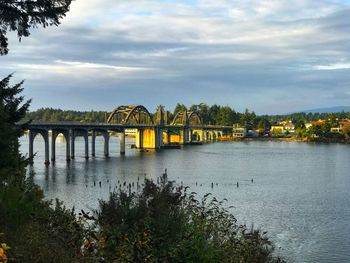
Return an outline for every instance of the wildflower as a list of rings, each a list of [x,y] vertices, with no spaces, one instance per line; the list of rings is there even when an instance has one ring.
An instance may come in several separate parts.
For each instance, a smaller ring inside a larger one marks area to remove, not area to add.
[[[1,247],[0,248],[0,263],[8,261],[6,260],[8,259],[4,249]]]

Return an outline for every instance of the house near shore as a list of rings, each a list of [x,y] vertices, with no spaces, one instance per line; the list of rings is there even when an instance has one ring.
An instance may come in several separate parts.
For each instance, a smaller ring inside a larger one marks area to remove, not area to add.
[[[332,127],[330,131],[333,133],[342,133],[342,132],[344,128],[344,127],[349,126],[350,126],[350,120],[346,119],[345,120],[339,121],[339,125],[335,127]]]
[[[233,138],[242,138],[246,137],[247,132],[246,128],[240,127],[233,127],[232,134],[233,134]]]
[[[294,124],[290,121],[281,121],[283,122],[279,122],[272,125],[270,130],[272,134],[277,135],[284,135],[288,134],[293,133],[295,132],[295,128]]]

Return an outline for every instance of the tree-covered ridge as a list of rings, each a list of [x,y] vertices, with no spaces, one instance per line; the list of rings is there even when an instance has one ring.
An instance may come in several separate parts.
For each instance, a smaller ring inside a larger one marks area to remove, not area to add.
[[[49,108],[41,108],[36,111],[27,113],[25,119],[28,120],[48,122],[69,121],[83,122],[92,123],[100,123],[105,122],[107,117],[108,117],[108,113],[104,111],[83,111],[65,110]]]
[[[272,122],[276,122],[286,120],[290,120],[294,123],[296,123],[299,121],[307,122],[311,122],[320,120],[324,120],[339,119],[339,120],[346,119],[350,119],[350,112],[346,112],[342,111],[343,112],[325,113],[308,113],[302,112],[283,115],[273,115],[267,116]]]

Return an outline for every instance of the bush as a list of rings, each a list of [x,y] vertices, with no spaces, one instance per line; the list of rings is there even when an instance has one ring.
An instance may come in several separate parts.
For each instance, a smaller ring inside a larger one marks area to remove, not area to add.
[[[84,215],[92,224],[85,252],[88,256],[108,262],[237,262],[252,262],[256,263],[275,262],[284,262],[278,258],[272,257],[273,246],[265,234],[257,230],[249,229],[244,225],[237,224],[236,220],[223,206],[223,202],[219,202],[214,198],[209,199],[210,194],[205,195],[201,201],[197,201],[195,192],[188,194],[186,188],[176,188],[169,182],[157,185],[147,179],[141,193],[132,193],[122,190],[111,195],[108,201],[100,201],[100,209],[94,212],[94,216]]]
[[[32,190],[28,192],[23,192],[16,187],[8,187],[0,189],[0,231],[4,233],[4,238],[8,244],[12,245],[11,254],[16,262],[72,262],[80,257],[80,250],[83,239],[83,234],[82,227],[74,213],[74,210],[67,210],[61,203],[56,200],[56,204],[53,208],[50,203],[41,199],[41,191]]]

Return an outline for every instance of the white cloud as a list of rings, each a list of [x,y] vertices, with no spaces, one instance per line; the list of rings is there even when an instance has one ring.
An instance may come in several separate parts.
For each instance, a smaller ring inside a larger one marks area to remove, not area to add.
[[[120,73],[126,73],[153,70],[149,68],[137,67],[116,66],[107,64],[102,64],[85,62],[73,61],[67,61],[57,60],[53,62],[61,65],[65,65],[67,67],[65,68],[74,69],[108,69],[113,70]],[[57,66],[60,67],[59,65]]]
[[[338,63],[334,63],[322,65],[316,65],[312,67],[313,69],[318,70],[337,70],[346,69],[350,69],[350,63],[344,62],[340,62]]]
[[[96,80],[102,78],[124,79],[131,78],[145,78],[151,72],[156,71],[156,69],[150,68],[140,67],[118,66],[107,64],[92,63],[86,62],[57,60],[50,63],[24,63],[14,64],[9,68],[14,68],[21,77],[27,79],[46,79],[51,76],[57,76],[79,79],[87,78]]]

